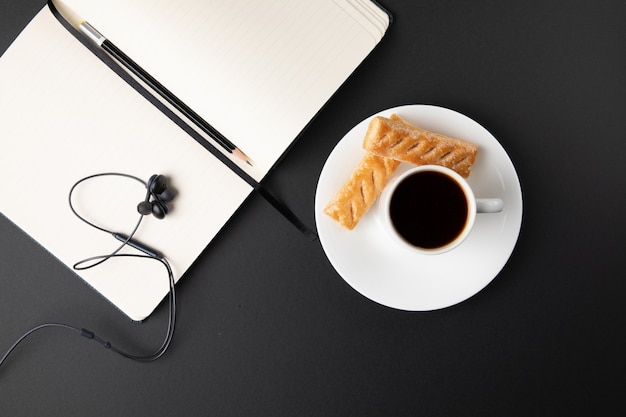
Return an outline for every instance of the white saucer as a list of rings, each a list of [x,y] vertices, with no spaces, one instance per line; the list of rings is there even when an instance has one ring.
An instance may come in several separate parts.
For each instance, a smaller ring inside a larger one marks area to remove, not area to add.
[[[321,172],[316,193],[315,210],[318,235],[327,257],[340,276],[353,288],[366,297],[385,306],[408,311],[427,311],[448,307],[470,298],[489,284],[502,269],[512,253],[518,238],[521,225],[523,204],[520,183],[510,158],[496,139],[483,127],[468,117],[446,108],[427,105],[407,105],[386,110],[376,114],[389,117],[393,112],[419,127],[474,143],[479,146],[479,152],[468,181],[478,197],[498,197],[504,201],[504,211],[494,214],[478,214],[473,230],[465,241],[453,251],[438,255],[426,255],[418,254],[396,244],[379,223],[377,216],[378,204],[374,204],[352,231],[346,230],[323,213],[323,209],[339,187],[347,180],[365,152],[362,148],[362,141],[372,116],[361,122],[345,135],[329,156]],[[395,174],[399,174],[414,165],[402,163]]]

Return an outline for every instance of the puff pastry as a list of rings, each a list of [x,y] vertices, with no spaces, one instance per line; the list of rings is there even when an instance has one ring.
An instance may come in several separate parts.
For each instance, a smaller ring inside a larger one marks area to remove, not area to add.
[[[454,170],[466,179],[470,174],[470,170],[475,160],[478,150],[476,145],[458,139],[452,138],[413,126],[394,114],[391,118],[379,117],[374,117],[371,121],[363,142],[364,149],[373,154],[384,157],[419,165],[435,164],[444,166]]]
[[[368,210],[400,163],[398,161],[378,156],[370,153],[366,153],[348,179],[336,193],[324,209],[325,213],[344,227],[351,230],[357,225],[361,218]]]

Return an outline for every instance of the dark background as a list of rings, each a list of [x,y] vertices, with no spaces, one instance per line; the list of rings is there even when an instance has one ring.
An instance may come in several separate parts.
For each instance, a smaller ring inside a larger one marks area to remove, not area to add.
[[[588,415],[624,415],[626,300],[625,246],[626,220],[625,129],[626,104],[626,1],[499,1],[381,1],[395,19],[383,41],[324,108],[265,183],[313,228],[314,198],[318,176],[331,149],[351,127],[375,112],[402,104],[437,104],[470,116],[491,131],[509,153],[520,176],[525,206],[520,239],[506,267],[486,289],[459,305],[433,312],[404,312],[381,306],[356,293],[334,271],[318,242],[309,242],[257,195],[249,199],[177,287],[179,320],[172,346],[163,358],[153,364],[138,364],[122,359],[93,343],[63,331],[43,330],[24,343],[0,370],[0,413],[4,416],[214,415],[219,416],[520,416]],[[0,352],[26,330],[43,321],[60,321],[86,327],[128,349],[148,352],[161,342],[167,311],[163,306],[145,324],[133,324],[0,215]],[[45,1],[41,0],[4,0],[0,2],[0,52],[4,50]]]

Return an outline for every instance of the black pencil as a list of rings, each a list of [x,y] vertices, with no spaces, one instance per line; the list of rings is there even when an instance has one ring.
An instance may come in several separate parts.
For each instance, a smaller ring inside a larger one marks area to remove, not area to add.
[[[87,22],[84,21],[77,26],[82,33],[122,65],[145,83],[155,92],[173,106],[188,119],[227,151],[252,166],[252,162],[248,156],[211,125],[147,72],[128,56]]]

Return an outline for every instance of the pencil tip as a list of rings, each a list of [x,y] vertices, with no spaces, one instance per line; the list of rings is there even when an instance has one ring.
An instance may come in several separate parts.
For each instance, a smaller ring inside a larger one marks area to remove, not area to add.
[[[244,161],[249,165],[252,166],[254,166],[250,158],[238,148],[236,148],[233,150],[233,154]]]

